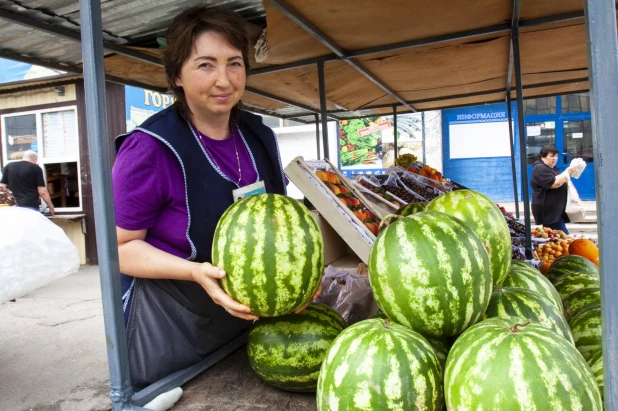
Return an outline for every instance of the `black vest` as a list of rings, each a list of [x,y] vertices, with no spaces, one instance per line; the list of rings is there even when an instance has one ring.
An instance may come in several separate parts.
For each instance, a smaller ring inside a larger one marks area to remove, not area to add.
[[[188,259],[199,262],[210,262],[214,232],[218,221],[227,208],[233,204],[232,191],[238,187],[209,164],[206,153],[186,122],[178,114],[175,104],[152,116],[136,129],[152,136],[165,144],[173,152],[180,163],[185,180],[185,188],[189,218],[187,237],[191,244],[192,254]],[[257,169],[259,180],[264,180],[266,192],[282,194],[286,193],[284,177],[276,138],[272,130],[263,124],[261,117],[247,112],[242,112],[239,128]],[[116,153],[129,133],[118,136],[115,140],[114,149]]]

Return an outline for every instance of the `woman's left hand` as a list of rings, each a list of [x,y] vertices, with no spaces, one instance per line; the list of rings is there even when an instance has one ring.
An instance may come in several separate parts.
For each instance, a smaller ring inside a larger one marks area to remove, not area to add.
[[[322,284],[320,280],[320,283],[316,291],[312,297],[310,301],[309,301],[304,305],[300,308],[294,311],[295,314],[297,314],[301,312],[305,309],[314,301],[319,297],[322,291]]]

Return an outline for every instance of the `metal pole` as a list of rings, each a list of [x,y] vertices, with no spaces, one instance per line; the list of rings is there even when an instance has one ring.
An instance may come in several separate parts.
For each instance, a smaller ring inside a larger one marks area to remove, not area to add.
[[[514,136],[512,124],[512,105],[510,91],[508,89],[506,99],[508,118],[509,135],[509,139],[511,154],[511,161],[512,173],[513,185],[516,216],[519,220],[520,215],[519,206],[519,202],[517,186],[516,165],[515,157],[514,142]]]
[[[327,112],[326,93],[325,89],[324,68],[324,62],[317,62],[318,76],[319,85],[320,107],[320,114],[322,125],[323,147],[324,153],[324,157],[328,159],[329,157],[328,134],[328,125]]]
[[[613,272],[618,265],[618,214],[615,210],[618,203],[618,181],[615,177],[615,167],[613,159],[618,155],[618,140],[615,135],[618,128],[618,118],[615,113],[618,109],[618,50],[616,18],[616,5],[614,0],[585,0],[584,5],[588,54],[594,161],[596,182],[601,281],[602,335],[604,382],[604,408],[611,411],[618,409],[618,303],[615,296],[618,291],[618,276]]]
[[[528,254],[532,248],[531,237],[531,217],[529,201],[527,162],[527,140],[524,116],[522,79],[518,31],[518,26],[512,27],[512,39],[514,55],[514,63],[516,84],[517,96],[518,124],[520,144],[521,181],[522,185],[523,202],[525,225],[525,234],[526,254]],[[528,258],[532,257],[527,255]]]
[[[121,300],[121,293],[117,244],[111,178],[111,160],[106,108],[101,12],[100,0],[80,0],[80,15],[86,108],[87,127],[96,230],[105,331],[110,377],[112,409],[116,411],[130,409],[132,392],[128,362],[128,355]]]
[[[423,164],[426,164],[426,149],[425,145],[426,141],[425,134],[425,119],[424,112],[421,112],[421,116],[422,140],[422,150],[423,156],[422,160]]]
[[[316,159],[320,159],[320,151],[321,153],[320,146],[320,125],[319,118],[318,114],[315,114],[316,132],[316,139],[317,155]]]
[[[393,119],[394,135],[394,157],[395,161],[396,161],[398,154],[398,145],[397,128],[398,130],[397,123],[397,107],[395,104],[393,107],[393,115],[394,121]]]

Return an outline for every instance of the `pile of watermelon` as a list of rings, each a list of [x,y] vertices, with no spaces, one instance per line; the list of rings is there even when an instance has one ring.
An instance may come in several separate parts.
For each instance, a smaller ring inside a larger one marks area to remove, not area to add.
[[[569,255],[557,259],[545,276],[525,262],[511,261],[510,231],[498,207],[484,195],[470,190],[459,190],[437,197],[424,208],[400,213],[378,236],[372,248],[368,264],[372,291],[381,313],[347,328],[338,315],[323,306],[311,306],[300,315],[290,313],[310,298],[315,265],[306,262],[294,265],[300,274],[270,276],[264,260],[276,261],[271,269],[281,274],[292,265],[294,251],[284,257],[277,257],[305,240],[309,259],[317,249],[313,226],[302,210],[297,217],[281,209],[280,198],[270,211],[256,205],[253,211],[234,212],[240,220],[225,227],[230,231],[237,223],[246,230],[236,230],[225,240],[216,238],[220,257],[231,264],[224,269],[237,268],[240,285],[228,286],[226,290],[248,290],[244,301],[240,292],[234,298],[269,315],[273,306],[288,310],[257,322],[249,340],[249,354],[252,367],[265,382],[283,389],[298,391],[317,391],[318,410],[475,410],[479,409],[542,410],[602,410],[603,379],[599,269],[583,257]],[[253,231],[265,231],[264,237],[270,236],[266,221],[278,213],[286,216],[271,229],[277,231],[281,223],[292,234],[269,237],[289,240],[287,245],[273,243],[241,244],[235,236],[254,237]],[[252,255],[242,258],[243,247],[254,251]],[[306,283],[300,287],[290,286],[300,279]],[[303,230],[292,225],[305,220]],[[258,268],[259,277],[254,278],[251,271]],[[261,218],[252,217],[259,209]]]

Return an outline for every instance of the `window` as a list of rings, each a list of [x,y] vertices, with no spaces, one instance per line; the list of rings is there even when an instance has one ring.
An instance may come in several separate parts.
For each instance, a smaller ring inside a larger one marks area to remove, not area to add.
[[[38,154],[38,164],[42,167],[50,195],[57,211],[82,211],[81,194],[81,184],[79,150],[79,138],[77,124],[77,113],[75,105],[56,109],[42,110],[13,114],[8,114],[1,117],[3,149],[3,164],[21,159],[25,150],[32,150]]]
[[[555,114],[556,112],[556,97],[554,96],[552,97],[548,97],[533,99],[524,100],[524,111],[525,115]]]
[[[566,113],[581,112],[590,112],[590,101],[588,93],[581,93],[579,94],[566,95],[562,97],[562,112]]]

